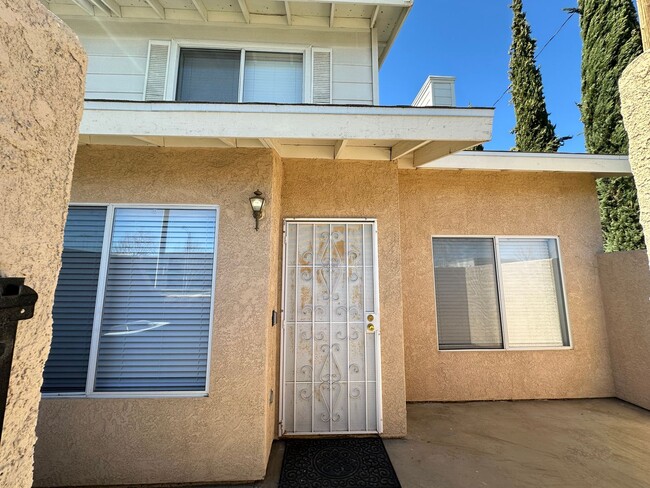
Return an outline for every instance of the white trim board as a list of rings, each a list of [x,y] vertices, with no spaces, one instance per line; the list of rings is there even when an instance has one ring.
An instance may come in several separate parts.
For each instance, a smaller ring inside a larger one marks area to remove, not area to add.
[[[406,107],[339,106],[249,104],[211,104],[120,102],[88,101],[85,105],[80,131],[84,135],[191,137],[267,138],[274,139],[347,139],[356,140],[383,139],[398,142],[405,140],[454,141],[467,142],[466,147],[489,140],[492,132],[493,109],[416,108]]]
[[[573,173],[585,173],[600,176],[624,176],[632,174],[628,156],[555,153],[534,153],[478,151],[462,151],[416,167],[407,158],[400,160],[400,169],[437,169],[460,170],[507,171],[542,172]]]

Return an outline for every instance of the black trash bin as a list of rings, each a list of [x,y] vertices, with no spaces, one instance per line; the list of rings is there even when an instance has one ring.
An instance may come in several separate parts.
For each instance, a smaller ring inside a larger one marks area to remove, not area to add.
[[[24,284],[24,278],[0,278],[0,438],[1,440],[12,362],[18,322],[33,317],[34,309],[38,296],[35,291]]]

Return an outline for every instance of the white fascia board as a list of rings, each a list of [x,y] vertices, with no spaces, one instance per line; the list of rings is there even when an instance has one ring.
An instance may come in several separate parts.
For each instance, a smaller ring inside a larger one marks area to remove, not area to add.
[[[86,102],[80,130],[83,135],[190,137],[223,137],[232,138],[369,140],[367,139],[434,141],[486,141],[491,138],[493,115],[493,109],[416,108],[402,107],[229,104],[208,104],[117,102]]]
[[[585,173],[600,176],[623,176],[632,174],[628,156],[622,156],[555,153],[533,153],[478,151],[464,151],[418,166],[418,169],[440,169],[463,170],[548,172],[569,173]]]
[[[396,39],[398,34],[401,30],[411,10],[412,6],[412,2],[410,2],[410,5],[405,8],[401,9],[401,11],[397,21],[393,29],[390,34],[388,39],[382,49],[379,59],[379,67],[381,68],[391,49]]]
[[[374,6],[376,5],[390,7],[403,7],[410,8],[413,4],[413,0],[335,0],[335,4],[363,5],[361,6],[370,5]],[[332,0],[300,0],[301,3],[332,3]]]

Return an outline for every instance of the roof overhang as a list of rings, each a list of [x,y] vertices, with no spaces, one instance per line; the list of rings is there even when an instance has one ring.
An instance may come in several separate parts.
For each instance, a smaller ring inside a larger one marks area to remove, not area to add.
[[[573,173],[581,173],[590,174],[596,177],[628,176],[632,174],[628,156],[579,154],[555,153],[533,153],[486,151],[464,151],[420,165],[416,169],[502,171]],[[415,167],[408,160],[400,161],[400,167],[407,168]]]
[[[315,29],[342,29],[363,30],[374,29],[377,35],[380,64],[385,58],[413,4],[412,0],[215,0],[41,0],[51,11],[63,19],[93,19],[97,21],[126,22],[140,21],[145,22],[194,23],[214,25],[245,25],[306,28]]]
[[[80,130],[80,144],[145,145],[172,147],[267,147],[275,149],[283,158],[352,159],[386,161],[405,158],[419,165],[427,164],[439,158],[490,140],[492,132],[493,109],[388,107],[364,106],[186,103],[172,102],[136,102],[86,101]]]

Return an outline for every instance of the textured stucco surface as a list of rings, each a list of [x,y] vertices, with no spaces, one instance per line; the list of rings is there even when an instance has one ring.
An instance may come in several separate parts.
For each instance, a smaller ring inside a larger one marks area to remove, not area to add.
[[[598,211],[594,180],[588,176],[533,173],[422,171],[401,170],[399,174],[402,254],[403,291],[406,358],[407,401],[453,401],[517,399],[605,397],[614,393],[597,265],[597,255],[602,249]],[[526,351],[438,352],[437,344],[431,237],[435,235],[494,235],[559,236],[574,349],[557,351]]]
[[[168,483],[196,483],[251,480],[263,478],[271,444],[277,432],[279,388],[278,381],[280,327],[271,328],[271,311],[278,308],[281,270],[281,226],[283,218],[376,218],[378,222],[380,297],[382,324],[382,381],[385,437],[398,437],[406,435],[406,401],[437,401],[599,397],[615,395],[598,271],[598,254],[602,249],[594,179],[585,175],[398,170],[394,163],[281,159],[270,150],[173,149],[94,146],[79,148],[71,192],[73,202],[216,204],[221,207],[215,313],[209,398],[184,399],[47,399],[41,404],[36,457],[36,486]],[[513,352],[437,352],[431,244],[431,235],[560,235],[573,340],[573,350]],[[258,187],[267,197],[266,216],[256,234],[247,197]]]
[[[42,402],[39,418],[35,476],[37,486],[101,485],[106,484],[193,483],[260,479],[264,477],[270,446],[269,430],[274,425],[266,417],[273,409],[269,404],[269,383],[275,383],[274,372],[267,371],[274,348],[268,345],[271,311],[277,301],[271,282],[276,281],[277,259],[278,215],[279,163],[270,150],[191,150],[97,146],[79,148],[73,180],[72,202],[178,204],[208,204],[220,206],[216,289],[209,391],[208,398],[116,399],[47,399]],[[266,195],[268,207],[266,216],[256,233],[248,198],[258,188]]]
[[[377,218],[378,232],[379,278],[381,317],[381,352],[383,403],[384,435],[388,437],[402,436],[406,434],[406,413],[404,367],[404,343],[402,321],[402,275],[400,263],[400,239],[399,218],[398,171],[395,163],[307,160],[291,160],[284,160],[284,182],[282,192],[283,203],[282,210],[284,218]]]
[[[0,275],[25,277],[27,284],[35,289],[40,295],[34,319],[20,323],[15,349],[0,456],[0,485],[13,488],[30,487],[32,483],[33,450],[43,366],[48,354],[51,337],[51,311],[62,249],[63,230],[82,108],[86,58],[76,36],[36,0],[0,0]]]
[[[629,148],[630,160],[638,193],[638,197],[641,210],[641,221],[646,235],[650,235],[650,129],[650,68],[650,51],[647,51],[630,64],[621,77],[619,84],[625,127],[629,137],[630,144]]]
[[[608,329],[610,349],[617,397],[650,410],[650,275],[648,271],[648,257],[644,251],[634,251],[599,255],[599,269]]]
[[[279,397],[280,393],[279,384],[280,352],[279,345],[281,325],[280,319],[281,301],[281,285],[282,274],[281,270],[282,242],[282,220],[281,213],[283,173],[283,163],[280,157],[274,151],[273,160],[273,172],[271,186],[273,198],[265,216],[270,220],[269,224],[271,228],[269,245],[270,259],[267,327],[272,323],[272,316],[273,310],[277,311],[277,324],[266,328],[267,333],[266,360],[266,386],[269,400],[266,404],[266,436],[265,445],[269,453],[277,433],[279,414]]]

